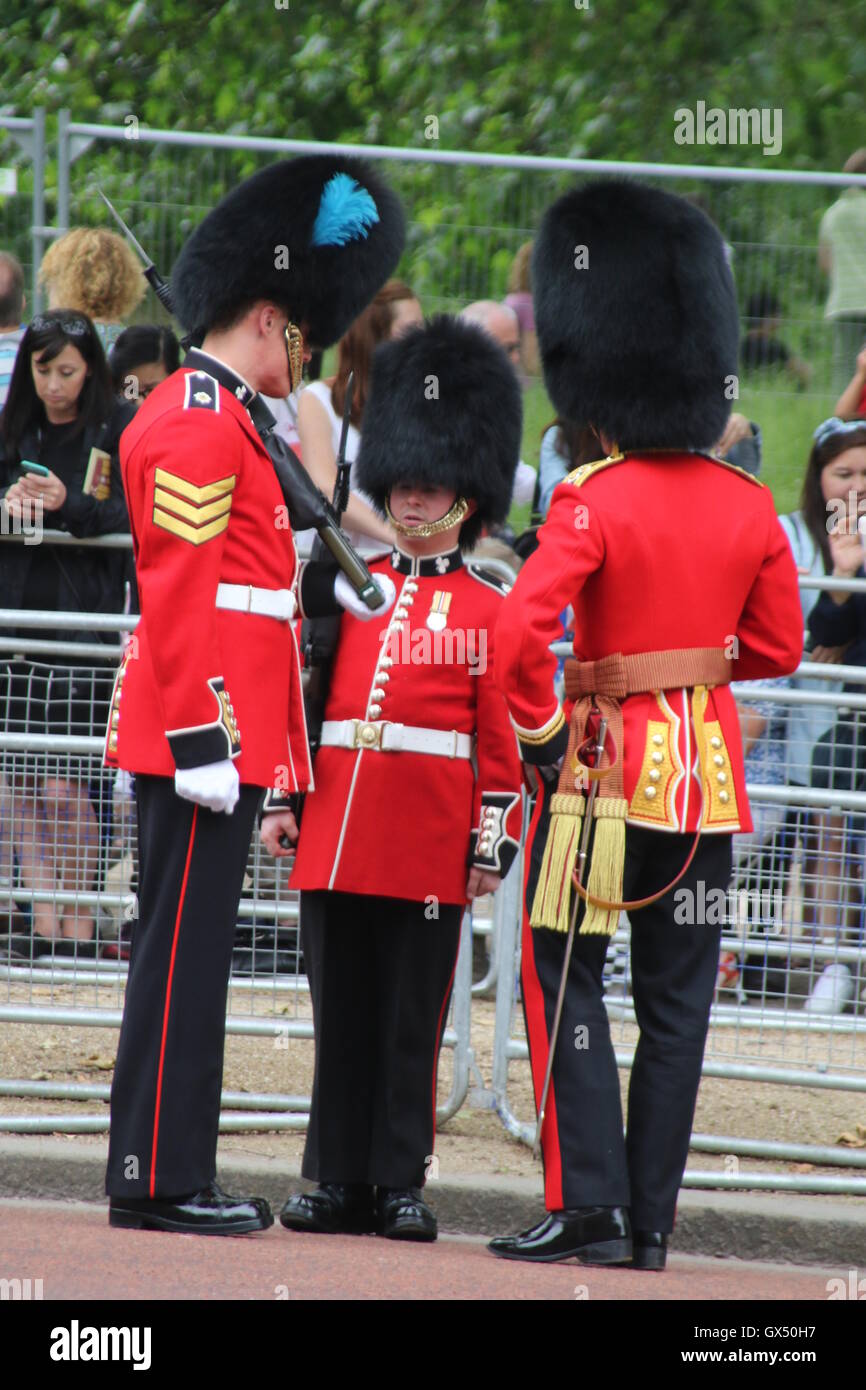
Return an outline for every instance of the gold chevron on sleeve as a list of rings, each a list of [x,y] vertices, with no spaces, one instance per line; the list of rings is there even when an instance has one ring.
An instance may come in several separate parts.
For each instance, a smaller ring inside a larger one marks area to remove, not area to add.
[[[194,545],[199,545],[211,539],[227,529],[229,520],[230,507],[221,516],[207,524],[197,527],[157,507],[154,507],[153,518],[154,525],[159,527]]]
[[[153,513],[153,524],[195,545],[206,542],[227,529],[236,477],[232,475],[208,484],[197,486],[168,470],[157,468],[155,472],[155,487]]]
[[[180,476],[162,468],[156,468],[155,473],[155,483],[158,488],[166,488],[187,499],[196,506],[227,496],[233,491],[236,483],[236,475],[230,475],[212,483],[197,486]]]
[[[229,511],[233,502],[230,494],[199,506],[186,502],[160,487],[156,487],[154,498],[154,513],[158,509],[169,511],[197,526],[202,525]]]

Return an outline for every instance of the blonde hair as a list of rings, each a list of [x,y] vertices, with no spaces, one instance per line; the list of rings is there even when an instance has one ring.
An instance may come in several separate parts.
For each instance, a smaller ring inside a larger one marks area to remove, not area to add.
[[[74,309],[97,321],[116,322],[122,320],[139,304],[146,290],[146,282],[136,256],[120,236],[106,229],[78,227],[70,229],[50,247],[43,258],[39,273],[39,283],[45,286],[55,307]]]
[[[516,253],[509,272],[507,288],[508,293],[531,292],[531,260],[533,243],[529,241],[522,245]]]

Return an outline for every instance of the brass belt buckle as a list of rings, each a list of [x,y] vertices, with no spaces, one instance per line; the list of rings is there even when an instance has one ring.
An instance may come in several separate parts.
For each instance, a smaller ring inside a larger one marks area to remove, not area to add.
[[[381,751],[384,722],[378,722],[357,719],[353,721],[354,726],[353,747],[359,749],[377,749]]]

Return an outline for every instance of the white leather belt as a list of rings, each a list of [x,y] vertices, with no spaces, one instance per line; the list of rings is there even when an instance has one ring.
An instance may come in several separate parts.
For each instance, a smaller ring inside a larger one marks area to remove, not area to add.
[[[270,617],[283,621],[290,621],[295,615],[297,604],[294,592],[289,589],[270,590],[250,585],[219,583],[217,591],[216,604],[218,608]]]
[[[454,758],[468,759],[472,756],[472,735],[457,732],[415,727],[387,721],[366,721],[359,718],[340,721],[323,721],[320,744],[351,749],[367,749],[373,751],[405,751]]]

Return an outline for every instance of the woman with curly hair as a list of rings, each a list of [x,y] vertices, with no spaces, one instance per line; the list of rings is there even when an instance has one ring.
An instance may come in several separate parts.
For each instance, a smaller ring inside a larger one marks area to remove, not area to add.
[[[134,253],[119,235],[106,229],[79,227],[69,230],[50,247],[43,258],[39,273],[39,282],[47,291],[50,309],[73,309],[88,316],[93,322],[105,349],[109,348],[122,330],[124,321],[139,304],[147,287],[141,267]]]

